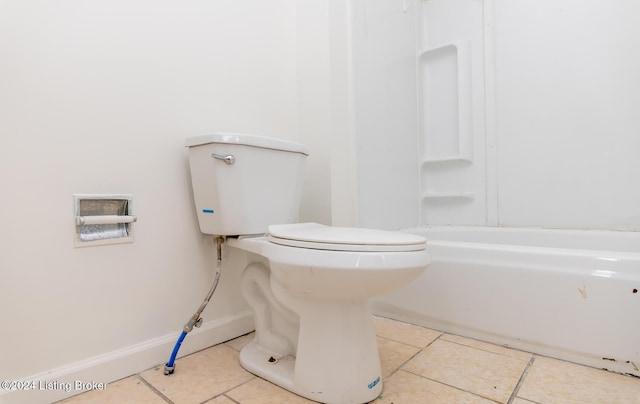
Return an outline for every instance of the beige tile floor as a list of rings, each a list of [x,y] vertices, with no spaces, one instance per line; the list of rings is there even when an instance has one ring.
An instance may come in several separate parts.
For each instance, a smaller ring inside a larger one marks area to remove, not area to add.
[[[440,332],[384,318],[376,318],[376,328],[384,382],[382,394],[371,404],[466,403],[505,403],[520,404],[543,403],[604,403],[640,403],[640,379],[578,365]],[[168,377],[163,374],[163,364],[110,384],[105,390],[88,392],[63,400],[64,404],[107,403],[170,403],[181,404],[196,403],[219,404],[295,404],[312,402],[282,389],[247,372],[240,367],[238,359],[240,349],[253,337],[249,334],[176,360],[176,373]]]

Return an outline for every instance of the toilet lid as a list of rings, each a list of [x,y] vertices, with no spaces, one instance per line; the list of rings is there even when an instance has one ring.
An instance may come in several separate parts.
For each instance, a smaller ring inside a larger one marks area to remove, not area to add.
[[[426,239],[421,236],[398,232],[370,229],[335,227],[327,226],[315,223],[302,223],[298,224],[274,225],[269,226],[268,240],[274,243],[289,246],[304,248],[339,251],[384,252],[418,251],[426,248]]]

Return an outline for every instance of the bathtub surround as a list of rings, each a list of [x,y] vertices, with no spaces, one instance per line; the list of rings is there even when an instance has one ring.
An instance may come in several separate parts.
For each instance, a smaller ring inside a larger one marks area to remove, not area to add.
[[[640,4],[632,0],[616,0],[609,2],[571,0],[559,2],[476,0],[434,0],[409,2],[410,8],[403,7],[403,2],[353,0],[354,83],[356,88],[357,222],[359,226],[395,229],[426,225],[472,225],[640,231],[640,189],[637,185],[640,122],[636,113],[640,100],[640,55],[627,50],[640,48],[640,28],[633,17],[640,13]],[[380,197],[380,189],[393,189],[393,194]]]

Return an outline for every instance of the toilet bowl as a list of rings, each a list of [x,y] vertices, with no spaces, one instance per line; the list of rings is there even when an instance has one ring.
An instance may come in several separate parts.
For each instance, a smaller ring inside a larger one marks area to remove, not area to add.
[[[228,133],[215,133],[187,139],[192,186],[197,218],[202,233],[225,237],[228,246],[241,250],[248,258],[241,277],[241,292],[254,313],[256,336],[240,353],[240,362],[245,369],[290,391],[322,403],[364,403],[376,399],[382,390],[380,363],[369,299],[402,287],[425,270],[429,262],[425,239],[416,235],[380,230],[332,227],[313,223],[296,223],[307,149],[298,143],[260,136]]]
[[[329,227],[313,223],[269,226],[269,233],[262,237],[247,237],[228,240],[229,245],[247,252],[250,258],[242,276],[242,292],[255,314],[256,332],[254,340],[242,349],[240,356],[241,365],[251,372],[299,395],[324,403],[366,403],[378,397],[382,388],[380,364],[369,299],[404,286],[425,270],[429,262],[424,238],[403,233],[363,229]]]

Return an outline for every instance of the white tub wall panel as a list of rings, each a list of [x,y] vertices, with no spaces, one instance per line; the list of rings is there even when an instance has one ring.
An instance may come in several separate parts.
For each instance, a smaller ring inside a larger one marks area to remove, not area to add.
[[[420,203],[421,211],[420,224],[425,226],[432,225],[459,225],[463,224],[476,225],[486,225],[486,210],[484,185],[478,181],[478,165],[473,162],[456,161],[458,162],[442,162],[425,164],[421,165],[421,199]],[[484,168],[480,167],[480,171],[484,172]]]
[[[577,0],[549,3],[520,0],[496,3],[495,31],[496,60],[496,103],[498,142],[499,223],[508,226],[531,226],[561,228],[640,230],[640,192],[634,173],[640,172],[640,160],[636,156],[640,146],[640,122],[637,118],[637,107],[640,103],[640,54],[628,50],[640,48],[640,30],[635,17],[640,11],[640,4],[631,0],[585,2]]]
[[[355,106],[355,84],[353,64],[352,39],[353,34],[352,3],[339,0],[328,0],[329,8],[329,31],[328,36],[330,52],[329,74],[331,78],[330,83],[330,111],[331,127],[329,132],[324,138],[330,142],[330,146],[331,206],[331,223],[336,226],[356,227],[358,219],[357,169],[357,159]]]
[[[638,104],[640,80],[635,73],[640,65],[640,57],[627,49],[638,48],[639,29],[632,19],[639,5],[630,0],[585,3],[575,0],[558,4],[545,4],[524,0],[509,2],[433,1],[409,3],[424,14],[425,22],[418,19],[422,31],[417,33],[432,41],[429,45],[450,41],[457,26],[463,31],[476,24],[473,15],[481,15],[479,57],[473,57],[473,86],[488,87],[483,95],[473,97],[474,153],[488,150],[490,159],[477,163],[486,169],[489,177],[473,177],[472,184],[480,189],[472,203],[452,202],[450,210],[435,200],[432,207],[418,206],[424,217],[421,224],[481,224],[559,228],[636,230],[640,228],[639,202],[640,192],[633,182],[640,165],[634,154],[640,140],[634,135],[639,125],[633,106]],[[392,228],[402,227],[394,211],[386,221],[380,218],[381,207],[390,196],[380,196],[378,178],[406,178],[403,169],[379,177],[374,167],[379,159],[372,158],[366,162],[359,162],[359,180],[373,184],[359,191],[360,222],[364,225]],[[381,109],[368,111],[360,104],[357,115],[358,145],[365,155],[373,156],[385,147],[373,147],[381,142],[374,129],[394,114],[380,114]],[[384,75],[373,73],[370,79],[357,81],[360,92],[367,92],[367,102],[379,102],[383,95],[378,92]],[[419,186],[430,192],[451,192],[458,179],[442,178],[449,190],[438,183],[437,173],[431,173],[431,186],[420,181]],[[375,61],[379,64],[392,63],[378,52],[371,56],[361,49],[358,57]],[[363,24],[369,31],[386,29],[386,24]],[[372,5],[366,12],[385,21]],[[484,130],[485,126],[490,133],[477,137],[476,129]],[[485,97],[489,103],[486,117],[483,103]],[[478,203],[488,205],[475,212]],[[392,124],[403,124],[397,116]],[[383,210],[392,211],[388,202]]]
[[[416,76],[415,72],[416,34],[416,6],[409,0],[405,11],[403,1],[394,2],[357,0],[352,2],[352,19],[353,61],[355,93],[355,106],[357,183],[352,185],[357,188],[358,226],[391,229],[415,225],[418,220],[418,190],[416,120]]]
[[[418,128],[420,159],[420,225],[487,224],[488,219],[486,189],[485,114],[484,9],[484,1],[456,0],[435,0],[420,3],[417,71],[418,77]]]

